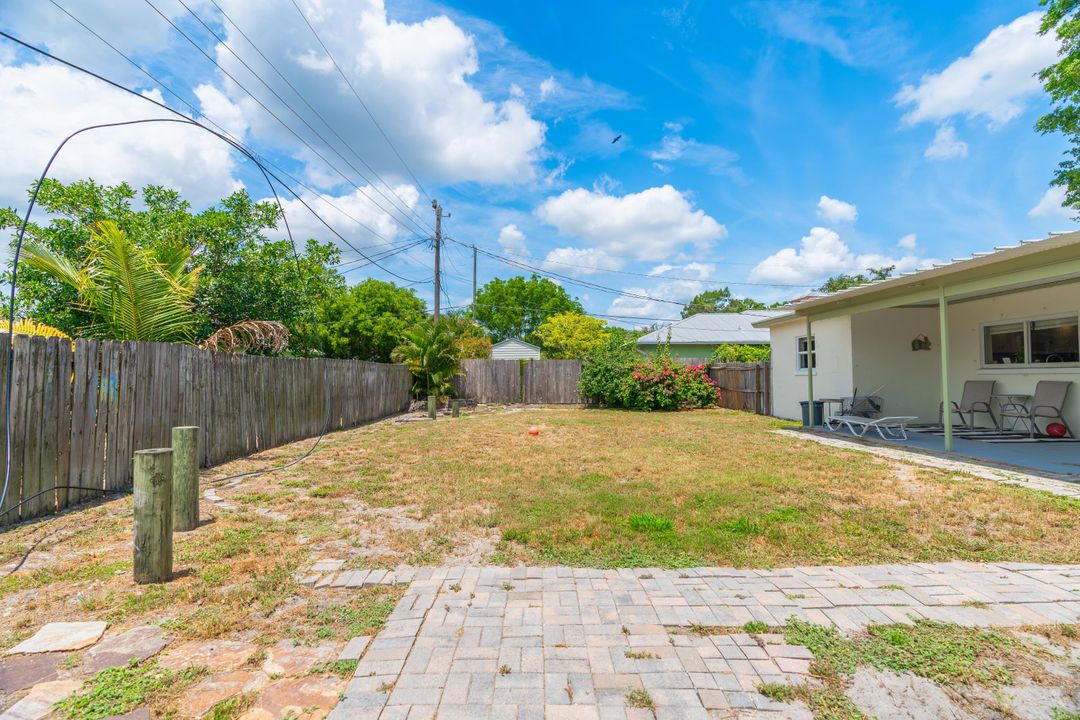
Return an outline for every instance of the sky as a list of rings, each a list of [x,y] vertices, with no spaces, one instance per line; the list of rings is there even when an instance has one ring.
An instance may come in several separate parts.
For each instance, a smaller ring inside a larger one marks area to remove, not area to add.
[[[1034,74],[1056,59],[1056,42],[1039,34],[1037,1],[932,2],[567,2],[371,0],[0,0],[0,29],[225,132],[267,160],[300,197],[283,198],[293,236],[339,243],[350,283],[373,277],[409,285],[430,304],[433,255],[429,241],[389,254],[434,232],[433,198],[444,207],[443,307],[467,307],[472,291],[472,245],[478,248],[478,283],[537,270],[554,278],[593,313],[623,326],[670,320],[696,293],[727,286],[735,295],[773,302],[798,297],[832,275],[891,264],[904,271],[1077,226],[1048,182],[1066,147],[1062,138],[1036,134],[1033,124],[1049,105]],[[87,124],[169,116],[152,104],[0,39],[0,203],[24,213],[28,189],[63,136]],[[89,132],[72,141],[54,164],[53,177],[174,186],[199,209],[242,187],[259,199],[272,197],[258,168],[222,141],[194,127],[157,124]],[[388,255],[372,266],[359,253]]]

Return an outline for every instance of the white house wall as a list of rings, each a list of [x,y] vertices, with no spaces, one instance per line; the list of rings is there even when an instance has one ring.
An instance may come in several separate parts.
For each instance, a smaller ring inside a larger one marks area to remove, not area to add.
[[[773,397],[773,413],[778,417],[797,419],[801,417],[799,401],[807,399],[807,372],[797,370],[797,338],[805,335],[806,329],[805,318],[771,327],[771,378]],[[814,391],[815,398],[850,396],[853,389],[851,331],[851,319],[847,316],[815,322],[813,327],[817,348]]]
[[[916,416],[925,422],[937,422],[940,399],[940,339],[937,307],[929,308],[895,308],[851,315],[853,383],[859,394],[874,394],[883,397],[883,414]],[[931,342],[931,350],[912,351],[912,340],[921,335],[927,336]]]
[[[1016,392],[1033,393],[1039,379],[1070,380],[1074,383],[1070,389],[1065,412],[1066,419],[1073,431],[1080,433],[1080,368],[983,368],[981,361],[981,327],[984,323],[1034,318],[1080,312],[1080,282],[1016,293],[983,299],[950,304],[950,383],[954,400],[959,400],[964,380],[997,380],[996,392]]]

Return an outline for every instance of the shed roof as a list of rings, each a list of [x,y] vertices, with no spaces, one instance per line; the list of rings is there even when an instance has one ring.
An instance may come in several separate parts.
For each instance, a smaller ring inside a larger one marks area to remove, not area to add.
[[[669,330],[671,344],[720,344],[727,343],[750,344],[769,344],[769,334],[767,330],[754,328],[753,323],[778,314],[787,314],[787,310],[753,310],[740,313],[700,313],[674,323],[669,326],[647,334],[637,340],[638,345],[653,345],[668,342]]]
[[[517,338],[510,338],[493,345],[492,348],[496,348],[509,345],[522,346],[539,351],[539,347]]]

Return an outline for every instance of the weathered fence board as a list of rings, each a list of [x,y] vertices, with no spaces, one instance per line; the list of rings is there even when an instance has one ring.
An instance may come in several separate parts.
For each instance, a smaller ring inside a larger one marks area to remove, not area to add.
[[[455,395],[472,401],[487,404],[518,403],[522,401],[521,380],[521,364],[519,360],[494,360],[464,360],[461,364],[461,373],[455,380]]]
[[[721,390],[721,407],[763,414],[771,414],[770,365],[767,361],[755,363],[725,363],[712,365],[709,369],[709,375]]]
[[[38,493],[44,493],[0,517],[0,526],[42,515],[101,495],[97,490],[120,490],[132,487],[132,454],[139,449],[170,447],[173,426],[194,425],[201,427],[200,464],[205,467],[333,430],[351,427],[408,409],[411,378],[406,366],[359,361],[248,356],[209,352],[188,345],[30,337],[15,335],[13,368],[0,359],[0,403],[8,371],[13,372],[11,429],[13,441],[11,484],[1,512]],[[7,422],[0,404],[0,443]],[[0,347],[6,348],[10,336],[0,333]],[[0,479],[7,461],[0,449]]]
[[[575,359],[567,360],[529,360],[523,368],[525,402],[535,404],[584,404],[585,400],[578,391],[578,385],[581,375],[582,361]]]

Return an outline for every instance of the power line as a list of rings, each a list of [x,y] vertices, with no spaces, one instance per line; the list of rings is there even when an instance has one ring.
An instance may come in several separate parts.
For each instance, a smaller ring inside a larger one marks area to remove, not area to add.
[[[346,83],[375,126],[421,191],[429,200],[431,197],[397,149],[394,144],[361,97],[352,83],[343,71],[331,52],[295,0],[290,0],[294,7],[305,23],[336,69],[338,73]]]
[[[404,211],[403,216],[415,225],[422,228],[421,234],[426,234],[428,228],[422,224],[417,225],[415,218],[421,218],[416,213],[360,155],[327,121],[307,100],[254,43],[224,11],[215,1],[214,5],[294,93],[338,140],[389,190],[400,204],[395,204],[393,199],[385,194],[373,181],[358,170],[340,153],[275,91],[238,53],[183,0],[178,0],[192,17],[196,19],[207,31],[284,105],[323,142],[340,157],[377,192],[400,212]]]
[[[338,206],[324,195],[241,142],[211,118],[199,112],[195,106],[165,83],[146,70],[118,48],[54,0],[50,0],[52,4],[160,87],[187,106],[193,117],[200,116],[216,128],[219,134],[263,164],[272,168],[312,194],[317,198],[376,237],[390,243],[388,238]],[[172,114],[191,119],[163,103],[154,100],[88,69],[53,55],[8,33],[0,31],[0,35],[26,48],[71,68],[89,75],[116,88],[141,99],[149,101]],[[362,256],[365,255],[335,230],[317,213],[288,185],[275,176],[279,183],[290,191],[299,202],[336,236],[350,248]],[[405,278],[376,263],[381,269],[393,276],[414,284],[420,284],[431,280],[412,280]]]
[[[91,76],[115,88],[154,105],[221,138],[243,154],[256,161],[257,155],[226,133],[220,133],[207,127],[192,118],[154,98],[141,94],[125,86],[87,68],[62,58],[27,42],[1,29],[0,35],[25,48],[70,68]],[[261,167],[266,172],[284,188],[335,236],[361,256],[367,257],[333,227],[320,215],[290,186],[273,173]],[[372,263],[390,275],[411,283],[431,282],[428,280],[417,280],[401,276],[373,260]]]
[[[179,34],[201,54],[231,80],[287,131],[359,192],[369,199],[372,203],[409,232],[414,232],[413,228],[406,225],[391,212],[387,210],[344,173],[324,155],[317,150],[263,102],[250,91],[232,74],[227,70],[210,55],[189,35],[155,5],[152,0],[143,0],[147,4]],[[363,177],[349,162],[342,157],[352,169]],[[288,104],[284,103],[291,112],[296,113]],[[302,122],[311,127],[302,117]]]

